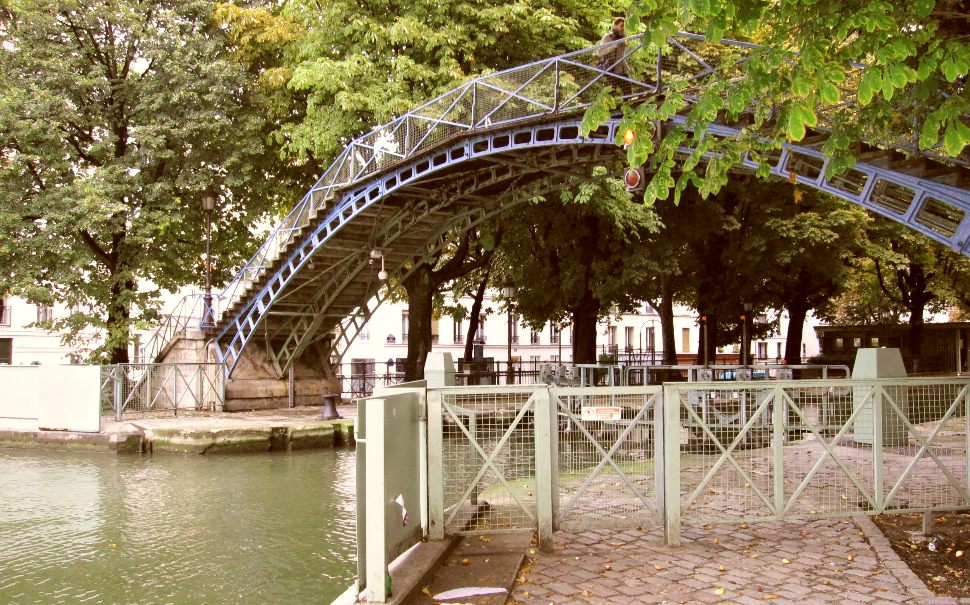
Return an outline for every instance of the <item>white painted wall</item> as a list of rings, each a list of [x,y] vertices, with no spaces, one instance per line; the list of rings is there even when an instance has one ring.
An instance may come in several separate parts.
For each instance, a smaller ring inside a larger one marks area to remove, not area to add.
[[[53,366],[2,366],[0,370],[0,428],[42,430],[58,430],[84,432],[100,432],[100,366],[63,365]]]

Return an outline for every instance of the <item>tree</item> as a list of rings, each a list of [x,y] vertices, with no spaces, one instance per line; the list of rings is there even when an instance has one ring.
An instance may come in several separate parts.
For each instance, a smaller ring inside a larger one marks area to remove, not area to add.
[[[766,220],[766,228],[776,235],[761,257],[770,271],[763,286],[771,306],[787,309],[788,315],[788,330],[786,336],[785,363],[792,365],[801,364],[801,347],[805,320],[812,311],[827,309],[844,289],[853,253],[858,250],[858,242],[864,239],[865,211],[854,205],[826,194],[810,191],[797,197],[796,203],[788,203],[790,185],[782,184],[782,203],[776,205],[778,212]]]
[[[267,207],[292,195],[277,178],[279,166],[268,159],[260,97],[252,91],[247,73],[228,59],[226,38],[211,22],[208,1],[119,0],[108,2],[28,0],[0,5],[0,223],[6,235],[0,246],[0,289],[20,293],[33,302],[59,301],[91,309],[57,322],[75,337],[89,324],[104,330],[104,344],[93,352],[92,361],[126,362],[129,329],[135,322],[153,317],[159,288],[172,289],[200,281],[203,222],[200,196],[208,187],[218,192],[221,204],[214,216],[213,248],[220,277],[255,247],[250,227]]]
[[[306,158],[325,166],[351,140],[479,74],[523,64],[539,58],[587,46],[592,39],[597,39],[612,13],[614,2],[591,3],[574,0],[517,0],[506,4],[474,0],[444,3],[422,0],[407,2],[367,2],[291,0],[284,3],[262,2],[246,9],[227,3],[220,4],[219,13],[236,41],[250,49],[246,56],[260,65],[263,82],[290,92],[291,116],[277,127],[276,136],[288,158]]]
[[[636,305],[635,286],[644,275],[643,242],[645,233],[657,228],[653,212],[642,204],[632,203],[621,181],[605,177],[605,172],[599,169],[593,177],[601,177],[563,189],[558,200],[541,198],[513,210],[503,217],[505,235],[496,260],[498,278],[516,286],[516,310],[530,326],[537,327],[569,317],[573,326],[572,352],[574,364],[596,362],[596,323],[612,307],[631,309]]]
[[[970,65],[970,49],[966,37],[970,15],[966,0],[824,3],[808,0],[773,2],[768,0],[662,3],[651,0],[633,0],[627,22],[628,31],[644,31],[649,44],[642,51],[649,56],[668,47],[667,37],[681,30],[702,32],[714,44],[726,36],[761,44],[741,66],[736,52],[722,48],[721,63],[707,77],[689,80],[675,73],[664,74],[671,87],[661,102],[623,108],[630,124],[642,133],[653,133],[654,121],[663,121],[677,113],[686,113],[686,125],[668,128],[660,146],[644,135],[627,151],[632,166],[648,160],[656,172],[647,189],[647,201],[673,194],[675,201],[691,181],[706,198],[728,182],[728,172],[749,150],[756,156],[787,141],[801,142],[814,127],[831,132],[821,151],[832,160],[828,170],[838,174],[856,162],[855,147],[860,140],[893,145],[905,141],[942,158],[961,155],[970,139],[966,118],[970,111],[970,97],[964,82]],[[748,116],[740,136],[728,138],[707,136],[707,126],[719,116],[738,121],[745,112]],[[587,113],[585,128],[594,128],[618,102],[604,93]],[[676,161],[685,147],[692,151],[684,162]]]
[[[422,378],[427,357],[432,347],[432,320],[436,306],[440,308],[442,286],[476,270],[487,266],[495,252],[494,241],[480,241],[477,231],[466,231],[457,235],[457,242],[452,248],[444,247],[423,259],[417,259],[411,273],[400,282],[406,292],[409,312],[408,352],[404,380],[410,381]]]
[[[871,267],[880,290],[893,306],[904,309],[908,316],[908,349],[915,372],[918,368],[918,360],[922,353],[922,337],[926,311],[942,311],[952,302],[947,295],[951,279],[947,272],[951,267],[952,252],[924,236],[894,222],[880,217],[875,217],[869,226],[866,254],[872,261]]]

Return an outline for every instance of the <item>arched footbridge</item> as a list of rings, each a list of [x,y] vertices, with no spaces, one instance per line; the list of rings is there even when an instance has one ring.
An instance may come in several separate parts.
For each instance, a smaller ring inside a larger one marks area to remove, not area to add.
[[[738,42],[706,43],[701,35],[682,33],[669,38],[670,50],[655,56],[634,73],[644,77],[623,77],[599,65],[600,45],[474,79],[352,142],[284,219],[219,297],[222,309],[216,318],[215,347],[230,374],[246,347],[264,347],[279,377],[304,353],[319,355],[324,364],[340,359],[386,295],[381,275],[403,278],[414,260],[427,256],[457,229],[468,229],[535,195],[532,186],[561,187],[599,165],[619,165],[624,152],[616,145],[620,116],[614,116],[589,136],[581,136],[582,113],[603,90],[624,91],[623,96],[635,104],[665,93],[669,82],[688,82],[687,98],[699,94],[703,78],[714,72],[714,56],[735,55],[738,71],[755,46]],[[942,161],[899,141],[891,146],[907,155],[871,148],[850,171],[827,180],[826,160],[819,150],[825,139],[824,124],[801,143],[788,145],[768,158],[773,175],[785,178],[794,173],[801,184],[836,195],[908,226],[970,257],[970,190],[966,157]],[[712,123],[705,136],[732,137],[741,132],[741,124]],[[627,55],[642,62],[641,37],[627,38]],[[161,336],[147,352],[151,359],[166,345]],[[755,170],[759,163],[746,156],[738,168]],[[675,115],[669,123],[684,125],[684,117]]]

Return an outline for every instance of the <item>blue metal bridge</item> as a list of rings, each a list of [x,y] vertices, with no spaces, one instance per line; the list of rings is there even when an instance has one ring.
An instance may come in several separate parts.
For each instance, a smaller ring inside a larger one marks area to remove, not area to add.
[[[616,145],[620,116],[614,116],[596,131],[581,137],[582,113],[603,90],[621,91],[629,103],[643,102],[664,94],[672,83],[686,84],[685,98],[692,101],[702,93],[704,80],[727,55],[733,57],[737,77],[755,45],[738,42],[706,43],[702,35],[682,33],[669,38],[669,51],[648,57],[641,37],[628,38],[626,57],[637,77],[623,77],[597,65],[604,44],[476,78],[351,142],[274,231],[218,298],[215,345],[230,374],[247,346],[264,347],[279,377],[303,354],[318,354],[325,367],[341,357],[387,294],[382,277],[404,278],[415,259],[422,259],[446,243],[447,234],[469,229],[534,196],[589,177],[594,166],[621,164],[624,152]],[[820,125],[801,144],[789,145],[767,157],[773,175],[787,179],[794,172],[799,183],[843,198],[902,223],[970,257],[970,190],[966,157],[944,160],[918,150],[915,140],[883,142],[888,151],[869,146],[849,172],[826,179],[827,160],[819,150],[826,139],[825,114],[820,112]],[[177,328],[189,324],[199,301],[187,300],[148,347],[147,358],[158,357]],[[735,137],[744,125],[719,122],[709,125],[706,136]],[[738,168],[754,172],[760,163],[747,155]],[[685,125],[684,116],[672,116],[668,124]]]

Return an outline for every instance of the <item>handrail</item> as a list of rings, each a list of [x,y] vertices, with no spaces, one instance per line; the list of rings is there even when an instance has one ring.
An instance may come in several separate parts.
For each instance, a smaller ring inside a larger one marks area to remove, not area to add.
[[[149,363],[161,362],[159,357],[163,355],[167,347],[186,329],[190,327],[201,328],[207,312],[203,293],[194,293],[185,296],[179,301],[171,312],[163,317],[163,321],[144,345],[144,360]],[[214,294],[212,308],[207,310],[211,319],[217,316],[218,303],[222,296]]]

